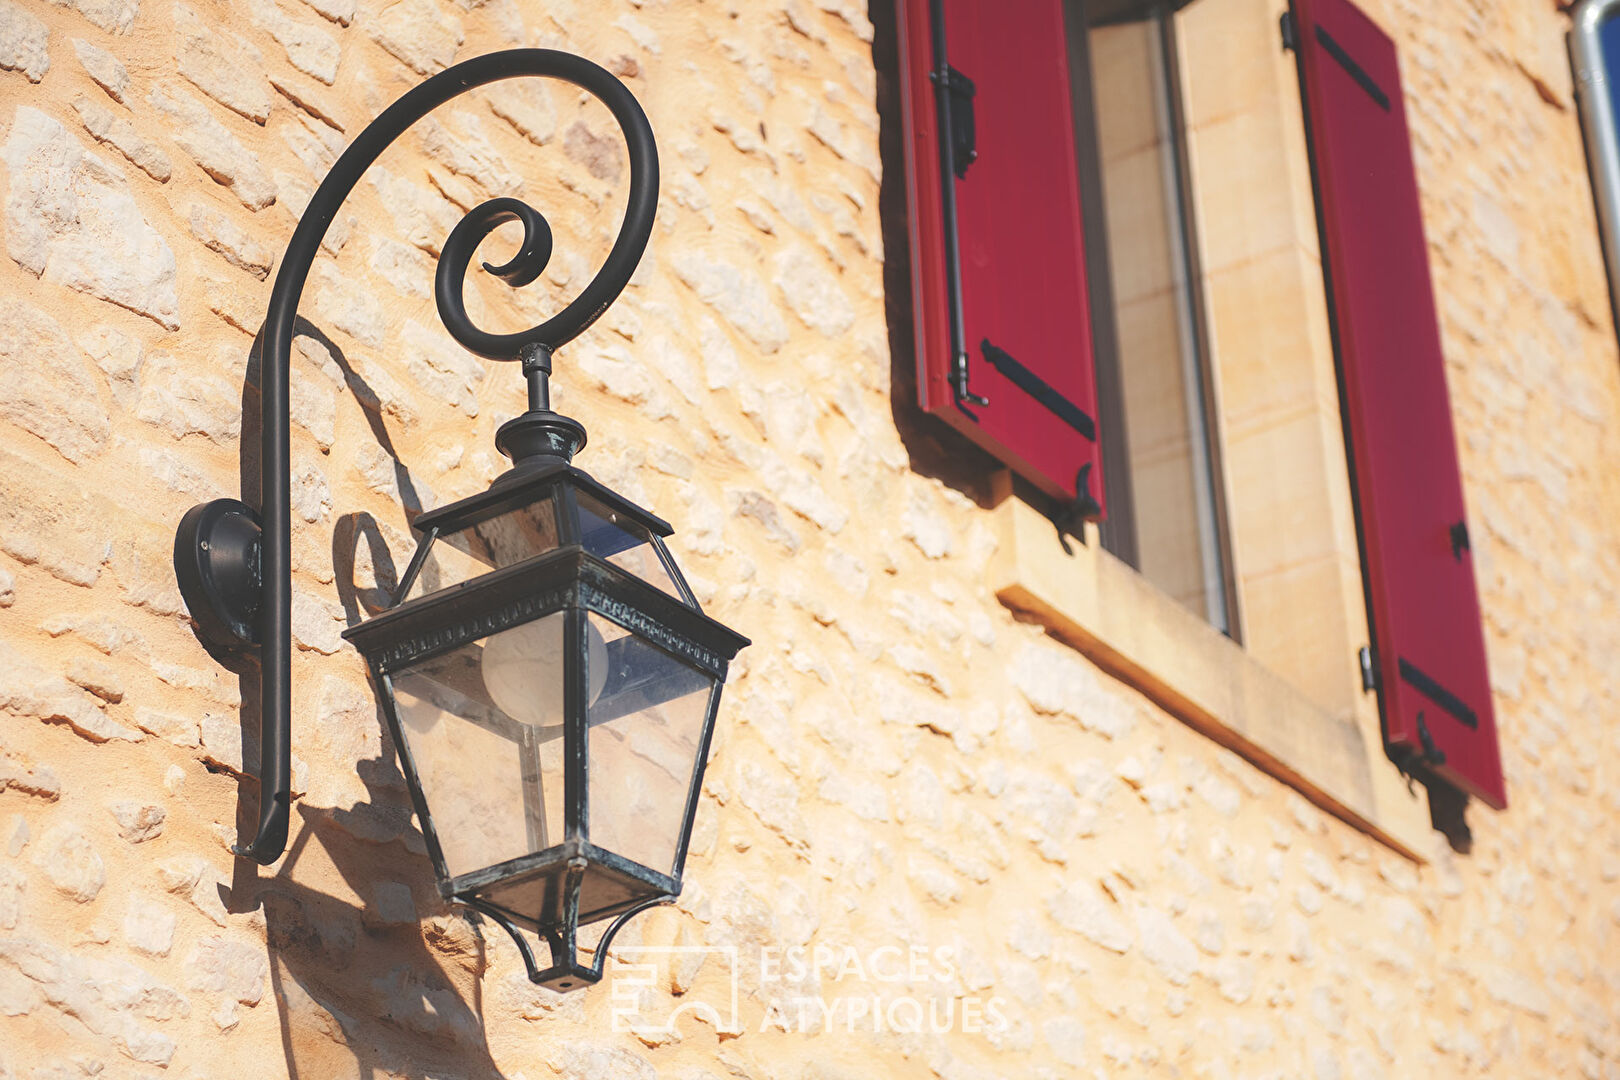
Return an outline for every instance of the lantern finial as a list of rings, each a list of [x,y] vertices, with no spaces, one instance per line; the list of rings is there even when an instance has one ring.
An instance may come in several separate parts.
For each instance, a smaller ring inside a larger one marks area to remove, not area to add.
[[[520,353],[524,374],[528,384],[528,411],[500,426],[496,436],[497,449],[512,461],[513,468],[497,479],[497,483],[519,478],[540,469],[569,464],[572,458],[587,442],[586,430],[578,421],[552,411],[550,407],[549,380],[553,350],[547,345],[531,344],[523,347]]]

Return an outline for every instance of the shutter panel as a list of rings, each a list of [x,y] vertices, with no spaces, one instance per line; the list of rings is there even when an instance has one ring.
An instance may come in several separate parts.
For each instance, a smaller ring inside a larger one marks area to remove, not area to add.
[[[954,426],[1050,495],[1072,500],[1083,467],[1099,513],[1102,499],[1091,328],[1063,0],[901,0],[899,21],[919,394],[923,409]],[[968,398],[960,396],[953,378],[950,213],[942,183],[940,111],[931,74],[938,66],[933,45],[933,4],[942,5],[949,66],[972,82],[972,90],[951,95],[958,144],[967,136],[962,114],[970,100],[975,156],[959,155],[950,183],[957,229]]]
[[[1348,0],[1292,0],[1294,41],[1299,57],[1343,405],[1351,457],[1385,737],[1390,756],[1414,771],[1435,776],[1501,810],[1506,800],[1444,363],[1394,42]]]

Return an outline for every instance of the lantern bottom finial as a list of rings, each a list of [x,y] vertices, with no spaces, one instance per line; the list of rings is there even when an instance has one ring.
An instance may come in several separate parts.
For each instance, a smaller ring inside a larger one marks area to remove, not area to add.
[[[557,992],[566,992],[592,985],[601,980],[612,940],[629,919],[651,907],[672,903],[674,896],[659,896],[647,900],[623,912],[608,926],[595,946],[591,965],[582,964],[578,958],[573,925],[568,925],[543,933],[550,952],[550,963],[545,969],[539,967],[533,950],[518,928],[499,909],[473,898],[461,898],[461,902],[489,918],[507,932],[519,949],[530,982]]]

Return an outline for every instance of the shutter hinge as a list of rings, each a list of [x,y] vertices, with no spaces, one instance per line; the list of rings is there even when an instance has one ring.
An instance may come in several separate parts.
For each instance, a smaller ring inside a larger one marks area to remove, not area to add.
[[[932,71],[929,76],[934,83],[943,87],[951,95],[950,130],[947,134],[951,142],[953,170],[958,179],[964,179],[969,166],[977,159],[976,131],[973,101],[976,94],[976,87],[973,80],[947,64],[943,71]]]
[[[1280,17],[1279,22],[1282,44],[1284,51],[1297,51],[1299,43],[1297,24],[1292,11],[1284,11]]]
[[[1096,428],[1094,419],[1071,401],[1049,383],[1005,351],[984,338],[980,347],[985,360],[996,370],[1064,422],[1090,441],[1096,442]]]
[[[1468,529],[1465,521],[1460,520],[1449,527],[1449,533],[1451,548],[1454,560],[1462,562],[1462,551],[1472,551]]]
[[[1372,692],[1378,689],[1378,678],[1375,660],[1371,647],[1364,644],[1358,651],[1358,663],[1360,671],[1361,685],[1364,692]]]

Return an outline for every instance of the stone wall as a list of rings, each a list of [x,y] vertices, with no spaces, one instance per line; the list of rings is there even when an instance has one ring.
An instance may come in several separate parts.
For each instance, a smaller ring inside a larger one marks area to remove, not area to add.
[[[1332,818],[1000,607],[983,583],[996,540],[982,503],[984,463],[920,420],[905,394],[904,273],[897,162],[890,161],[892,13],[842,0],[255,0],[0,0],[0,195],[4,201],[0,362],[0,1077],[726,1078],[1185,1076],[1194,1077],[1620,1076],[1620,708],[1613,656],[1620,654],[1620,368],[1557,13],[1551,0],[1374,0],[1368,5],[1402,46],[1513,807],[1473,813],[1475,852],[1455,857],[1438,838],[1420,865]],[[659,221],[644,267],[603,323],[558,356],[557,403],[593,432],[580,465],[676,523],[675,549],[708,611],[753,638],[728,686],[681,902],[632,923],[619,944],[736,947],[742,979],[737,1017],[689,1015],[670,1033],[649,1022],[685,1002],[727,1002],[726,954],[561,998],[529,987],[510,941],[441,904],[358,658],[339,638],[408,558],[410,513],[481,489],[499,470],[491,433],[523,404],[516,370],[467,358],[441,329],[430,296],[434,253],[467,206],[519,193],[553,221],[559,252],[542,281],[517,293],[486,279],[470,291],[472,314],[492,326],[529,326],[575,294],[605,254],[622,208],[625,162],[607,113],[565,87],[505,87],[450,105],[387,154],[337,219],[307,291],[293,376],[295,773],[294,840],[274,868],[233,861],[242,762],[257,752],[238,710],[257,684],[214,663],[192,634],[171,574],[173,527],[197,500],[254,493],[257,396],[249,359],[279,252],[334,154],[399,92],[455,60],[513,44],[559,45],[597,60],[625,79],[651,115],[665,166]],[[942,1033],[848,1017],[855,998],[956,1003]],[[929,962],[897,983],[876,977],[877,949],[917,947]],[[759,966],[797,945],[833,962],[818,973]],[[792,1007],[803,997],[839,1008],[829,1024]],[[614,1030],[626,989],[644,1022]]]

